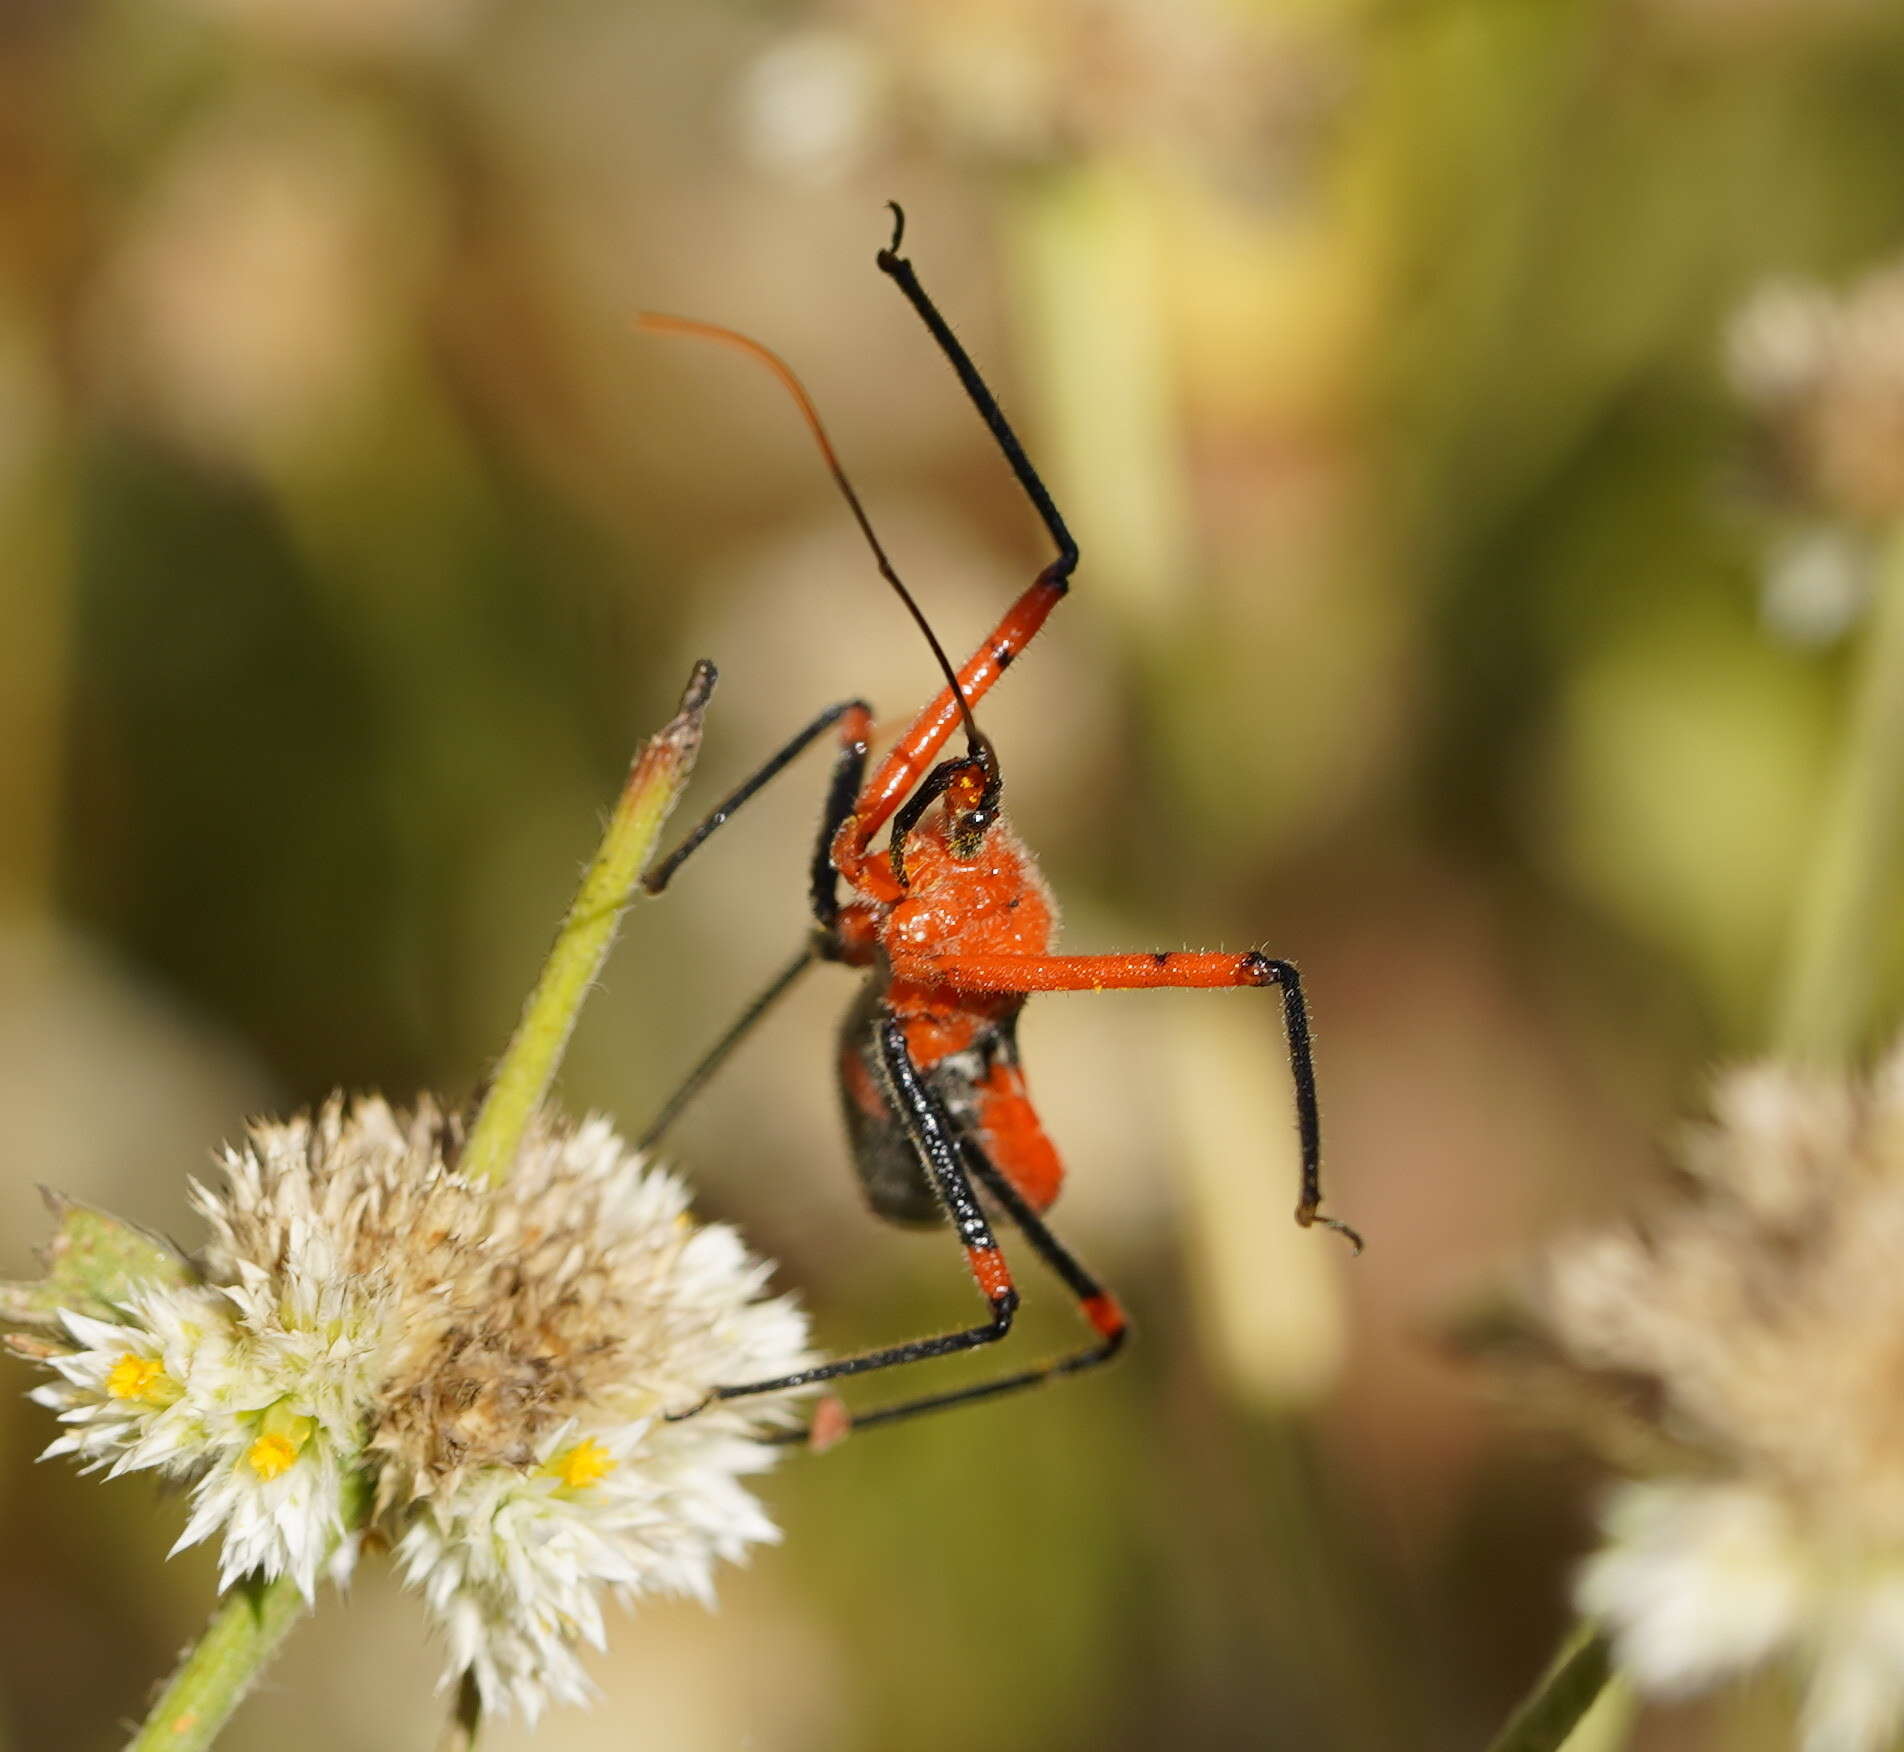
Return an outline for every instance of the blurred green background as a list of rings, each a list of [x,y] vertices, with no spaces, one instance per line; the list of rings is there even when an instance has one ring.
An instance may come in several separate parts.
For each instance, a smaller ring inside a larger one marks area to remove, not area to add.
[[[1331,1203],[1370,1237],[1362,1261],[1288,1224],[1295,1176],[1274,1007],[1243,994],[1045,998],[1022,1031],[1035,1089],[1074,1174],[1061,1225],[1132,1307],[1140,1337],[1117,1371],[792,1461],[765,1486],[787,1541],[726,1582],[720,1613],[660,1604],[616,1625],[596,1711],[556,1713],[537,1746],[775,1751],[1478,1747],[1565,1624],[1566,1565],[1587,1539],[1588,1474],[1506,1426],[1434,1345],[1435,1325],[1546,1232],[1615,1201],[1716,1060],[1765,1043],[1855,650],[1858,529],[1780,494],[1724,376],[1727,320],[1768,276],[1854,277],[1904,243],[1904,20],[1877,0],[835,0],[8,0],[0,38],[0,1270],[26,1268],[44,1182],[190,1238],[181,1187],[246,1114],[310,1104],[336,1085],[464,1095],[502,1044],[628,755],[703,654],[723,669],[697,796],[708,800],[826,702],[864,692],[895,722],[934,685],[928,654],[876,577],[791,411],[765,376],[714,350],[633,333],[637,308],[680,310],[757,333],[803,372],[885,537],[949,647],[968,647],[1044,559],[1039,533],[937,353],[871,261],[901,198],[914,262],[1011,407],[1085,549],[1078,590],[982,716],[1066,911],[1067,948],[1260,947],[1301,961],[1316,1006]],[[159,1562],[182,1517],[138,1480],[105,1488],[32,1463],[48,1424],[10,1389],[0,1420],[0,1748],[107,1748],[205,1610],[204,1555]],[[964,1319],[970,1292],[944,1239],[885,1232],[861,1212],[839,1136],[828,1067],[847,977],[825,970],[748,1046],[673,1141],[709,1212],[740,1223],[840,1350]],[[703,1045],[797,941],[823,762],[808,762],[633,919],[564,1074],[567,1099],[639,1128]],[[234,1751],[427,1746],[441,1712],[420,1614],[376,1573],[310,1622],[226,1739]],[[1745,1744],[1724,1707],[1647,1717],[1638,1745],[1692,1749]],[[1071,1338],[1064,1298],[1034,1281],[1026,1348]],[[1870,956],[1894,1012],[1903,945]]]

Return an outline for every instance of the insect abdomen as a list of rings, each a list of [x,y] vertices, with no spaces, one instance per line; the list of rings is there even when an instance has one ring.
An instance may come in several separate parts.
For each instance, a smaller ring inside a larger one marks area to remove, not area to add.
[[[941,1203],[894,1107],[879,1060],[874,1031],[884,1012],[879,982],[869,980],[849,1010],[841,1030],[838,1057],[840,1091],[850,1150],[873,1213],[889,1221],[910,1225],[932,1225],[945,1220]]]

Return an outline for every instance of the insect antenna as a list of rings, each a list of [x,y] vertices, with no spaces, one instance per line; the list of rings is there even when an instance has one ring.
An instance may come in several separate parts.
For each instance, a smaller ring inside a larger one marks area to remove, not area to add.
[[[751,357],[771,371],[795,401],[876,562],[880,574],[896,592],[928,644],[959,708],[969,752],[985,772],[988,788],[995,790],[998,780],[997,758],[992,744],[979,729],[953,666],[912,592],[898,574],[877,535],[860,498],[841,464],[815,405],[793,370],[781,357],[761,343],[741,333],[700,320],[661,313],[639,312],[635,326],[653,332],[685,335],[720,343]]]

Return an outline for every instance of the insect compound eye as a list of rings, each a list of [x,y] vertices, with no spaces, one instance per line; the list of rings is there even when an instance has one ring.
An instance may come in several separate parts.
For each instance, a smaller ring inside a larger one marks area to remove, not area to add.
[[[950,824],[950,848],[954,857],[962,861],[972,860],[980,854],[984,837],[997,818],[1000,783],[995,767],[984,761],[974,760],[961,763],[948,774],[945,786],[944,801]]]
[[[987,808],[973,810],[955,817],[949,840],[952,856],[961,862],[972,862],[980,856],[986,834],[996,818],[996,810]]]

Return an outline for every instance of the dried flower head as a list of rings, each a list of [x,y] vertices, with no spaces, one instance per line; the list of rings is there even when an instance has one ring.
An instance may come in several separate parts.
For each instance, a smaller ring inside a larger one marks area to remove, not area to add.
[[[762,1297],[767,1271],[727,1228],[695,1224],[677,1179],[644,1166],[603,1121],[537,1124],[501,1187],[482,1186],[456,1171],[457,1127],[426,1102],[406,1115],[373,1098],[253,1129],[246,1147],[225,1152],[223,1184],[193,1190],[211,1233],[197,1280],[145,1284],[107,1318],[66,1312],[65,1345],[46,1358],[59,1378],[36,1393],[70,1428],[49,1448],[119,1472],[150,1467],[189,1483],[194,1509],[181,1544],[222,1535],[224,1585],[253,1570],[293,1576],[308,1596],[321,1574],[345,1575],[356,1555],[357,1491],[450,1642],[450,1677],[473,1673],[487,1707],[535,1715],[550,1698],[580,1699],[586,1688],[574,1645],[603,1636],[599,1594],[709,1593],[714,1562],[736,1559],[775,1531],[740,1481],[767,1466],[774,1451],[756,1438],[789,1417],[785,1396],[725,1405],[670,1423],[720,1383],[789,1374],[809,1361],[804,1317],[786,1300]]]
[[[1665,1694],[1689,1692],[1779,1653],[1797,1659],[1806,1675],[1803,1729],[1806,1752],[1862,1752],[1891,1744],[1904,1713],[1904,1307],[1904,1045],[1865,1081],[1768,1065],[1730,1075],[1718,1086],[1714,1121],[1686,1142],[1683,1184],[1641,1224],[1580,1239],[1557,1250],[1542,1268],[1533,1298],[1537,1346],[1523,1351],[1586,1412],[1585,1426],[1648,1478],[1616,1487],[1604,1517],[1605,1542],[1580,1575],[1579,1605],[1609,1628],[1620,1664],[1644,1686]]]

